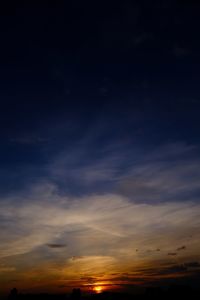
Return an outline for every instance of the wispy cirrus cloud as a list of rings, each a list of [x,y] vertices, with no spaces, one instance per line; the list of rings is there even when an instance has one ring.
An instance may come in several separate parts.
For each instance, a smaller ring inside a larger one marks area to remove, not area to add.
[[[184,200],[193,200],[197,199],[199,191],[200,177],[198,151],[198,147],[181,143],[174,143],[163,145],[140,151],[138,147],[130,146],[126,149],[122,149],[114,146],[110,148],[106,147],[100,150],[95,154],[88,156],[88,147],[87,142],[83,147],[72,149],[57,156],[48,166],[48,175],[50,180],[61,186],[66,192],[76,195],[77,191],[82,194],[98,193],[116,193],[134,200],[134,202],[156,202]]]
[[[78,277],[98,276],[106,271],[108,279],[116,280],[110,275],[114,273],[121,274],[135,269],[134,277],[128,276],[127,282],[136,281],[143,267],[147,270],[143,277],[149,278],[149,273],[152,268],[162,270],[153,272],[155,279],[159,276],[168,276],[175,273],[172,264],[184,266],[184,272],[192,271],[192,266],[186,268],[186,264],[199,261],[200,241],[199,229],[200,225],[200,209],[197,192],[199,187],[200,178],[196,148],[182,144],[166,145],[139,155],[134,157],[128,150],[122,154],[114,147],[104,149],[98,154],[87,158],[87,142],[85,152],[81,149],[71,150],[55,157],[53,161],[48,163],[45,179],[15,194],[11,194],[0,198],[0,234],[1,238],[0,253],[0,260],[4,265],[1,274],[5,273],[5,268],[13,268],[13,278],[24,278],[24,269],[33,277],[38,268],[42,266],[45,278],[51,277],[72,278],[76,281]],[[64,186],[74,185],[74,189],[85,188],[84,192],[79,195],[74,191],[69,192]],[[183,275],[182,268],[176,269],[177,274]],[[161,269],[164,262],[166,270]],[[106,184],[107,188],[102,188],[102,184]],[[31,258],[34,258],[34,266]]]
[[[52,249],[57,249],[64,248],[67,246],[64,244],[52,243],[48,243],[50,244],[47,244],[47,248],[48,247]]]
[[[51,193],[47,185],[46,195],[43,188],[36,187],[31,201],[26,201],[22,198],[16,202],[15,198],[2,200],[0,205],[1,223],[2,230],[1,235],[2,243],[0,249],[0,256],[3,257],[26,253],[30,252],[37,249],[45,244],[52,248],[64,248],[67,243],[70,253],[70,257],[74,255],[91,255],[98,254],[105,255],[106,253],[112,256],[120,257],[126,255],[127,257],[148,258],[148,254],[146,250],[150,248],[163,250],[161,251],[155,251],[149,255],[166,256],[170,253],[174,253],[174,249],[177,249],[181,243],[187,245],[187,249],[179,252],[187,256],[192,251],[196,252],[198,248],[198,233],[200,208],[198,203],[186,202],[184,203],[176,202],[153,204],[136,203],[131,199],[114,194],[100,195],[96,195],[79,198],[73,198],[62,196],[56,193],[52,186]],[[138,252],[131,250],[134,248],[139,250]],[[4,230],[5,226],[7,229],[5,234]]]

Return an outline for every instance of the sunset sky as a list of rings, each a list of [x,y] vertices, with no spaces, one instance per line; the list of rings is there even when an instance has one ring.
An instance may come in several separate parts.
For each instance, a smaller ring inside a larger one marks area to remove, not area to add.
[[[84,1],[57,1],[52,5],[29,3],[3,6],[0,15],[1,48],[0,53],[0,249],[0,295],[15,287],[22,292],[51,292],[66,293],[75,288],[96,292],[111,290],[129,291],[135,288],[152,285],[167,285],[173,282],[196,285],[200,283],[200,95],[199,87],[200,73],[199,6],[196,1],[189,1],[185,4],[178,0],[146,1],[117,1],[114,5],[96,1],[92,4]]]

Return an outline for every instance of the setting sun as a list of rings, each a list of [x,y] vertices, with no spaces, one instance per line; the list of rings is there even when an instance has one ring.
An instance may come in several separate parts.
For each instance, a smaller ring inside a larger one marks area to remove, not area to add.
[[[96,293],[101,293],[103,290],[104,289],[100,286],[96,286],[95,285],[94,290]]]

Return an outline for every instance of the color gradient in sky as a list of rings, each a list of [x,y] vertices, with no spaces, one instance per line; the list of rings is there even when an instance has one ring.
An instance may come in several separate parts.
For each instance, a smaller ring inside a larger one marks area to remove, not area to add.
[[[200,162],[199,122],[200,98],[199,90],[200,64],[199,24],[199,4],[164,1],[124,1],[120,5],[78,3],[62,3],[47,6],[28,3],[21,6],[17,3],[10,7],[4,6],[1,11],[0,90],[0,268],[0,294],[6,294],[14,286],[22,292],[47,292],[66,293],[75,288],[80,288],[84,291],[98,293],[109,290],[129,291],[151,285],[157,286],[175,283],[198,285],[200,278]]]

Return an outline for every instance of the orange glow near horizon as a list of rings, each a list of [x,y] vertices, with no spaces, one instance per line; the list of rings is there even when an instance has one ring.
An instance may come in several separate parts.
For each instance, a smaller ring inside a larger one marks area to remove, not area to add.
[[[200,206],[195,205],[191,207],[185,203],[183,207],[177,203],[172,204],[144,205],[130,203],[125,199],[116,196],[108,197],[108,196],[75,201],[72,206],[61,207],[67,199],[60,199],[61,203],[54,206],[54,202],[41,204],[27,205],[23,201],[23,207],[14,206],[9,204],[4,217],[9,219],[8,226],[9,231],[1,236],[6,246],[0,247],[0,282],[2,282],[2,288],[0,292],[8,293],[14,286],[22,293],[70,293],[74,287],[79,287],[85,292],[98,294],[108,291],[125,290],[131,286],[142,287],[152,282],[158,282],[171,279],[175,280],[192,274],[200,259],[200,234],[196,227],[196,219]],[[16,216],[20,221],[16,231],[9,229]],[[63,235],[60,243],[59,237],[62,230]],[[27,221],[27,231],[23,228]],[[18,239],[18,232],[23,235]],[[65,249],[69,243],[69,250]],[[66,235],[68,231],[73,233]]]
[[[101,286],[96,286],[92,289],[96,292],[94,293],[99,293],[103,292],[103,287]]]

